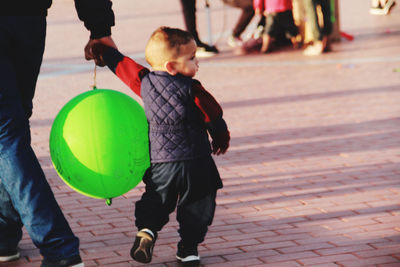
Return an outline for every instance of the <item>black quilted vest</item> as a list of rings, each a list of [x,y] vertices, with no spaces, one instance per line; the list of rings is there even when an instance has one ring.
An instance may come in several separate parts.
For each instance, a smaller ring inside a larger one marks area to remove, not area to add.
[[[141,94],[147,119],[149,124],[150,157],[152,163],[166,162],[188,160],[210,155],[211,151],[204,121],[202,120],[200,111],[195,104],[191,89],[193,80],[192,78],[179,75],[173,76],[161,71],[149,72],[142,80],[141,87]]]

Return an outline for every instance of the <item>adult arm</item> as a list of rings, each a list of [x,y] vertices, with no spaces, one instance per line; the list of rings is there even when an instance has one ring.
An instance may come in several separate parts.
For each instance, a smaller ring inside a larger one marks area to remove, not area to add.
[[[112,8],[112,2],[109,0],[75,0],[75,5],[78,15],[79,19],[84,22],[84,26],[90,31],[90,39],[99,39],[106,36],[111,36],[111,27],[115,25],[115,21],[114,14]]]
[[[85,58],[88,60],[94,59],[92,48],[93,44],[97,43],[101,43],[105,45],[117,48],[111,36],[111,27],[115,25],[115,21],[114,14],[112,8],[112,2],[109,0],[75,0],[75,5],[78,15],[79,19],[84,22],[84,26],[90,31],[90,38],[87,44],[84,49],[85,54]]]

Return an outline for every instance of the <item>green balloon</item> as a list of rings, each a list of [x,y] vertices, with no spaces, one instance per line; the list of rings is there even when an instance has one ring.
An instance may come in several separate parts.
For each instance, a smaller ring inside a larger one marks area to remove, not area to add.
[[[117,91],[106,89],[97,89],[80,94],[68,102],[60,111],[54,120],[50,134],[50,153],[53,164],[57,172],[63,181],[73,189],[80,193],[90,197],[109,199],[122,195],[132,189],[141,181],[146,169],[150,166],[148,132],[148,123],[142,106],[129,96]]]

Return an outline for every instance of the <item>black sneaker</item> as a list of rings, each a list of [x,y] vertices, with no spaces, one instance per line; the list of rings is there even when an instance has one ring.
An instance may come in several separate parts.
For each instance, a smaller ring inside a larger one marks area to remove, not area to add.
[[[139,262],[143,263],[147,263],[151,262],[153,250],[156,239],[156,233],[154,237],[151,233],[144,230],[141,230],[137,233],[133,247],[131,249],[130,254],[133,259]]]
[[[182,265],[187,266],[198,266],[200,263],[200,257],[198,254],[197,246],[184,246],[182,242],[178,242],[178,250],[176,256],[177,259]]]
[[[20,255],[20,253],[16,250],[18,249],[0,249],[0,262],[6,262],[15,260],[19,259]]]
[[[43,259],[41,264],[40,267],[84,267],[84,263],[83,263],[81,258],[80,255],[78,255],[65,259],[57,260],[53,260]]]
[[[199,42],[198,44],[197,42],[196,57],[203,58],[210,57],[214,56],[219,53],[218,49],[214,46],[211,46],[201,42]]]

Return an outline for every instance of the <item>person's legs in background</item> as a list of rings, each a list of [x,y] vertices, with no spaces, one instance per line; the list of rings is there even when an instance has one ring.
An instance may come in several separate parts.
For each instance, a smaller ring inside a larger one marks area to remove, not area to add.
[[[278,13],[263,13],[266,17],[266,23],[262,36],[262,45],[260,50],[262,53],[266,53],[270,51],[272,42],[273,42],[274,38],[276,35],[278,30],[277,19]]]
[[[31,146],[29,118],[32,113],[32,101],[44,51],[46,28],[46,17],[0,17],[0,79],[1,83],[0,98],[0,188],[0,248],[15,251],[22,236],[21,228],[23,223],[33,242],[39,249],[44,259],[41,266],[62,260],[70,265],[82,262],[79,256],[79,239],[74,236],[55,199],[52,191],[44,175],[43,171]]]
[[[318,19],[316,7],[316,1],[312,0],[303,0],[304,2],[304,8],[307,22],[311,31],[311,32],[313,43],[305,49],[304,54],[307,55],[318,55],[322,53],[323,52],[322,41],[321,43],[322,38],[322,34]]]
[[[330,0],[316,0],[319,4],[320,5],[323,16],[323,28],[321,29],[322,33],[323,48],[325,52],[326,52],[331,50],[329,37],[331,34],[333,30],[333,26],[331,18],[331,12]]]
[[[329,40],[328,38],[332,31],[332,23],[330,19],[330,0],[304,0],[304,6],[306,14],[307,20],[309,24],[312,34],[313,44],[307,47],[304,51],[304,55],[311,56],[320,55],[329,48]],[[317,5],[320,5],[323,17],[323,27],[320,26],[317,11]]]
[[[197,29],[196,18],[196,0],[180,0],[182,6],[182,10],[184,19],[185,27],[186,25],[186,30],[192,34],[196,43],[198,48],[196,54],[196,56],[201,57],[207,57],[212,56],[218,53],[218,49],[210,44],[209,45],[202,42],[199,37]]]
[[[300,47],[302,43],[302,39],[297,25],[295,24],[293,16],[293,10],[287,10],[282,12],[278,12],[276,15],[275,24],[278,24],[274,28],[273,36],[276,41],[276,45],[280,46],[284,46],[289,43],[292,44],[293,48],[296,49]]]
[[[393,8],[396,3],[396,1],[394,0],[371,0],[370,13],[370,14],[375,15],[385,15],[389,14],[392,8]]]
[[[241,14],[233,30],[232,34],[228,39],[228,44],[232,47],[236,47],[242,45],[242,42],[241,35],[249,24],[254,16],[255,12],[252,6],[248,6],[250,7],[245,7],[241,9]]]
[[[201,43],[201,42],[198,35],[196,21],[196,0],[181,0],[182,9],[184,21],[186,28],[186,30],[192,34],[196,43],[197,44]]]
[[[244,41],[242,45],[238,47],[235,48],[234,53],[234,54],[238,55],[242,55],[250,53],[259,52],[262,46],[262,35],[264,31],[266,23],[266,17],[265,15],[261,15],[256,29],[252,32],[251,36],[248,40]]]

